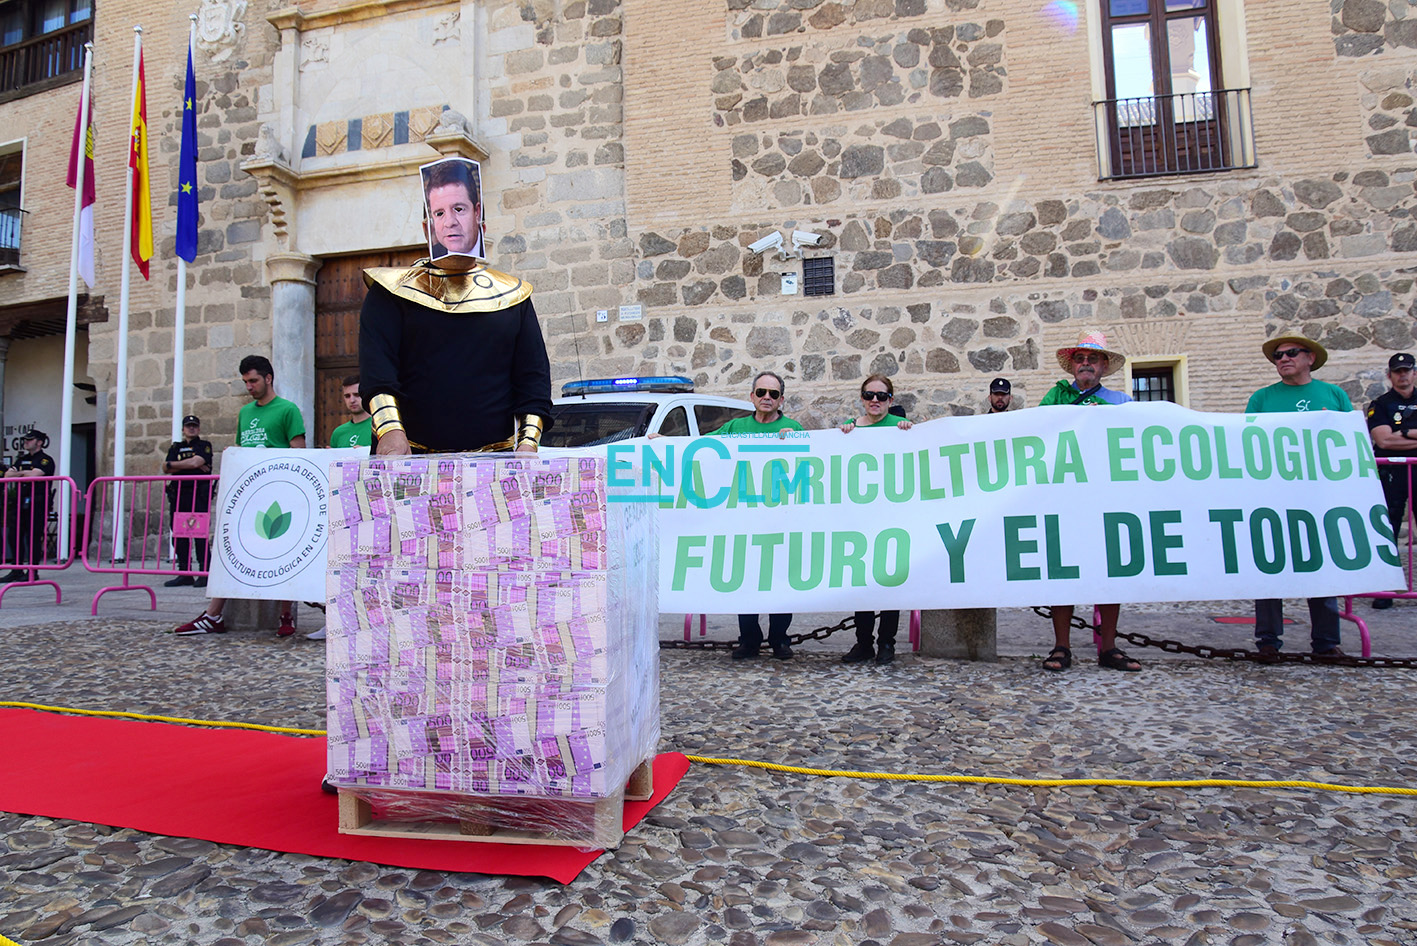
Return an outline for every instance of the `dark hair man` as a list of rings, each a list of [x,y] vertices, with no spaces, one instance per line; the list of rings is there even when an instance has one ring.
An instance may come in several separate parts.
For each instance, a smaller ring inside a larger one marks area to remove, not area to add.
[[[986,413],[990,414],[1007,412],[1011,405],[1011,383],[1005,378],[999,377],[990,382],[988,400],[990,407]]]
[[[1383,458],[1417,458],[1417,437],[1412,431],[1417,425],[1417,393],[1414,389],[1414,365],[1417,361],[1412,353],[1400,352],[1390,357],[1386,374],[1391,388],[1371,403],[1366,413],[1368,425],[1376,456]],[[1402,528],[1410,498],[1409,489],[1412,473],[1417,464],[1380,464],[1379,475],[1395,539]],[[1375,598],[1372,606],[1378,610],[1393,607],[1392,598]]]
[[[342,378],[342,397],[346,408],[352,416],[351,420],[336,427],[331,435],[329,447],[336,448],[364,447],[368,448],[372,446],[372,417],[365,409],[359,393],[360,378],[358,374]]]
[[[424,169],[425,231],[430,240],[430,252],[432,260],[451,254],[484,257],[481,227],[482,205],[478,168],[475,163],[465,159],[452,158],[432,164]]]

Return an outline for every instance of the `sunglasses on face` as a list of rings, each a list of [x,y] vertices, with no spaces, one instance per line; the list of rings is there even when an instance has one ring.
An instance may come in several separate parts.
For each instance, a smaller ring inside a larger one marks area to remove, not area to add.
[[[888,392],[882,391],[863,391],[861,397],[863,401],[879,401],[884,402],[892,399],[893,395]]]
[[[755,389],[754,393],[755,397],[777,399],[781,396],[781,390],[764,388],[759,387]]]
[[[1074,364],[1101,364],[1104,359],[1102,356],[1094,354],[1083,354],[1079,353],[1073,355],[1072,360]]]
[[[1295,359],[1302,353],[1308,353],[1308,349],[1298,348],[1288,348],[1274,351],[1274,360],[1276,361],[1288,358]]]

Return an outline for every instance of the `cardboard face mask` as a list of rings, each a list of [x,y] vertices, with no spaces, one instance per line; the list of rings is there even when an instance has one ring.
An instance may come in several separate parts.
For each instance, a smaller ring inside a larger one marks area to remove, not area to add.
[[[486,261],[485,240],[482,224],[482,198],[479,162],[453,157],[419,167],[423,190],[426,235],[431,260],[448,268],[469,268],[473,261]]]

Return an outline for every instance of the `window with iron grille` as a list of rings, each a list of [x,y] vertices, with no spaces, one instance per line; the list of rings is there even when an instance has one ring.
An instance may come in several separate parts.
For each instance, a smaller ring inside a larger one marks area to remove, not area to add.
[[[834,295],[834,258],[829,256],[803,259],[803,284],[805,296],[819,296]]]
[[[1173,366],[1168,365],[1163,367],[1134,368],[1132,372],[1132,398],[1138,402],[1155,401],[1177,402],[1177,396]]]
[[[4,0],[0,5],[0,100],[15,98],[81,78],[84,46],[92,38],[93,0]]]
[[[18,146],[0,146],[0,271],[13,271],[19,267],[21,224],[25,212],[21,207],[23,152]]]
[[[1220,31],[1217,23],[1223,0],[1101,0],[1102,50],[1107,98],[1094,106],[1102,178],[1126,178],[1255,167],[1249,89],[1225,89],[1220,56]]]

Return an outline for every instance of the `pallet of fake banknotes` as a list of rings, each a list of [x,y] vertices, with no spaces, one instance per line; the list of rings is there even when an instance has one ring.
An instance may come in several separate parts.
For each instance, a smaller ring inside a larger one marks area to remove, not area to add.
[[[621,839],[619,812],[627,791],[640,792],[659,737],[658,678],[657,534],[651,506],[618,498],[607,486],[603,459],[473,454],[375,458],[331,467],[326,677],[329,780],[341,793],[341,831],[511,841],[517,834],[545,843],[611,846]]]

